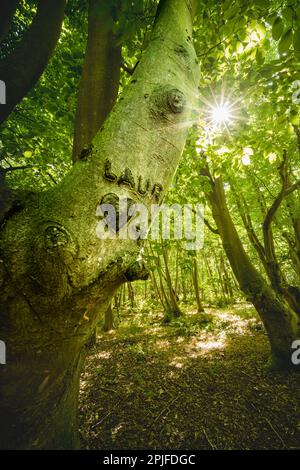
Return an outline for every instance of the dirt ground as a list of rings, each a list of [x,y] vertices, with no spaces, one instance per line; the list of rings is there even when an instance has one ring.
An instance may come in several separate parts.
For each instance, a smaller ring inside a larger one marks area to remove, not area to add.
[[[267,367],[269,348],[265,332],[253,309],[245,304],[226,309],[206,309],[206,314],[200,315],[192,310],[185,313],[184,317],[167,326],[161,325],[162,314],[158,312],[125,312],[117,329],[110,333],[98,333],[97,343],[91,351],[81,383],[80,406],[80,425],[83,448],[92,449],[300,449],[300,374],[290,373],[272,373]]]

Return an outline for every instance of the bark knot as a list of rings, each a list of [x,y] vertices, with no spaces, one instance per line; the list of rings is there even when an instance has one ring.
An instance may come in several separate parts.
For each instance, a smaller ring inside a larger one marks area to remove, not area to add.
[[[52,250],[53,248],[57,248],[62,247],[68,244],[69,242],[69,237],[66,231],[61,227],[53,226],[49,226],[45,231],[45,245],[47,250]]]
[[[150,108],[150,112],[152,116],[155,120],[165,120],[170,123],[170,115],[176,115],[181,114],[184,110],[186,106],[186,99],[184,93],[177,89],[167,85],[167,86],[157,88],[154,92],[153,100],[153,104]]]
[[[82,161],[86,160],[92,153],[93,151],[93,144],[91,144],[89,145],[84,147],[81,152],[79,156],[79,160]]]
[[[177,89],[171,89],[167,94],[167,101],[168,105],[172,112],[176,114],[179,113],[183,112],[186,102],[184,94]]]

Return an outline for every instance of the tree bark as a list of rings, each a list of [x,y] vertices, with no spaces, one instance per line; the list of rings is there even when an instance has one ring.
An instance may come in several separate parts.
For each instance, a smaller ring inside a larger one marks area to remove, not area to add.
[[[195,295],[197,306],[197,312],[200,313],[204,312],[204,310],[200,297],[199,281],[198,274],[198,264],[196,256],[196,254],[195,254],[193,259],[192,272],[193,283],[194,287]]]
[[[159,281],[159,288],[156,281],[155,273],[153,271],[153,280],[155,283],[157,287],[160,294],[159,296],[165,313],[164,322],[166,323],[170,321],[172,316],[172,307],[171,302],[167,294],[164,286],[163,277],[163,275],[166,282],[166,277],[164,276],[161,264],[160,256],[159,253],[155,254],[152,247],[150,242],[150,248],[153,256],[155,260],[157,270]]]
[[[108,332],[114,329],[114,321],[112,308],[112,304],[111,301],[105,313],[104,318],[103,332]]]
[[[77,163],[61,184],[48,191],[30,196],[13,211],[7,213],[0,234],[0,289],[1,338],[7,345],[7,365],[0,369],[0,393],[1,448],[47,448],[60,449],[76,447],[76,408],[80,372],[84,358],[84,347],[118,287],[127,280],[133,280],[138,272],[135,268],[141,242],[129,239],[103,240],[95,235],[99,220],[97,209],[104,196],[111,194],[143,203],[148,207],[161,202],[175,171],[184,146],[193,111],[197,106],[198,66],[192,42],[192,7],[196,1],[166,0],[155,24],[152,39],[123,97],[114,108],[93,141],[89,153]],[[141,181],[149,180],[148,191],[141,191]],[[132,177],[128,180],[129,170]]]
[[[93,139],[101,127],[105,119],[115,104],[118,93],[120,76],[121,56],[121,46],[116,44],[116,38],[112,31],[113,19],[113,6],[109,7],[105,6],[105,0],[89,0],[88,21],[88,36],[86,48],[84,65],[80,83],[75,120],[72,158],[74,163],[84,156],[88,149]],[[114,328],[114,323],[112,305],[111,301],[104,315],[104,321],[103,330],[107,332]]]
[[[171,312],[170,310],[169,315],[172,317],[178,317],[182,315],[176,296],[176,293],[173,287],[172,282],[170,271],[169,269],[168,256],[166,247],[162,244],[162,250],[163,258],[165,266],[166,281],[168,289],[169,297],[169,301],[171,308]]]
[[[117,39],[111,30],[114,22],[112,9],[103,8],[106,0],[89,0],[88,29],[88,37],[82,76],[80,85],[75,124],[73,148],[73,162],[79,159],[82,151],[88,147],[105,120],[114,105],[118,95],[120,77],[121,57],[121,45],[117,43]]]
[[[23,39],[19,42],[14,51],[6,58],[0,62],[0,76],[6,85],[6,104],[0,105],[0,124],[6,119],[16,106],[33,87],[37,82],[48,63],[52,55],[60,35],[64,15],[64,11],[66,0],[39,0],[37,12],[33,20],[31,25],[24,35]]]

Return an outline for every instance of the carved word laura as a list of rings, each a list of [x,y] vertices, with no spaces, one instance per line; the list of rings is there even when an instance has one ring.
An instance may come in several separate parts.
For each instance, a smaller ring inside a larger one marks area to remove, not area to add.
[[[142,196],[145,196],[150,193],[156,202],[160,201],[162,190],[163,192],[163,186],[159,183],[154,183],[153,186],[148,178],[145,183],[140,175],[137,182],[136,182],[132,173],[129,168],[125,168],[119,177],[112,171],[112,166],[110,160],[106,160],[104,168],[104,178],[109,181],[115,182],[119,185],[124,185],[128,186],[131,190],[135,191]]]

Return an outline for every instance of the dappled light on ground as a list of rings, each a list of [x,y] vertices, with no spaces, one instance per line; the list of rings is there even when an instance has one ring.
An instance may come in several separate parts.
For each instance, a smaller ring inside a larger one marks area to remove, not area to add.
[[[254,310],[247,305],[242,304],[230,309],[215,309],[207,308],[204,314],[199,314],[194,310],[175,320],[168,326],[162,325],[162,314],[155,312],[126,312],[117,329],[110,336],[99,331],[97,344],[91,352],[82,381],[80,404],[81,431],[84,448],[125,449],[194,448],[205,449],[298,448],[300,440],[299,424],[300,380],[296,374],[272,374],[267,367],[269,348],[264,329]]]

